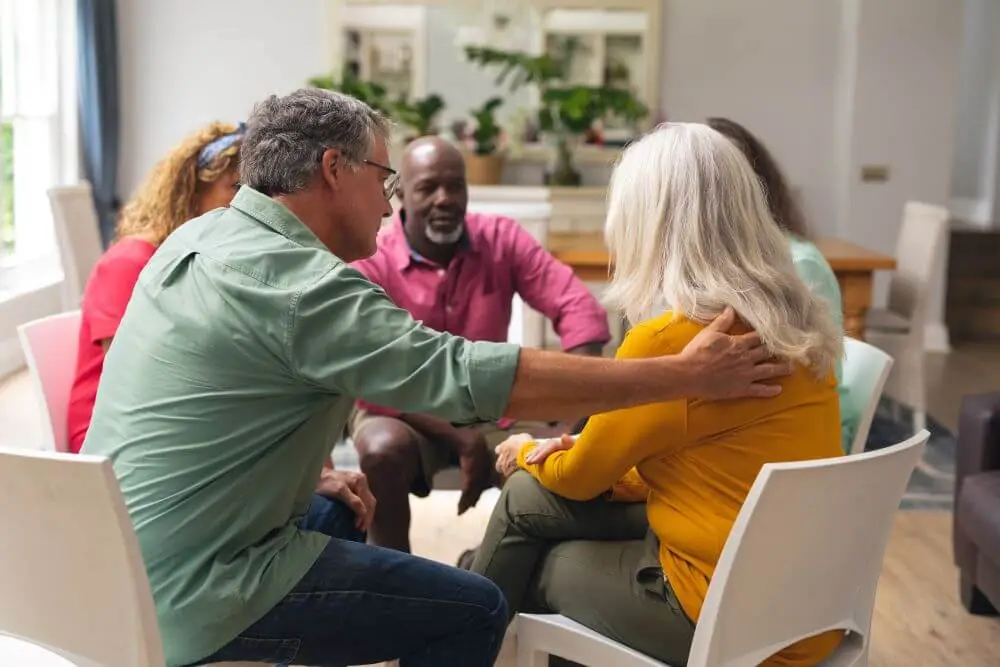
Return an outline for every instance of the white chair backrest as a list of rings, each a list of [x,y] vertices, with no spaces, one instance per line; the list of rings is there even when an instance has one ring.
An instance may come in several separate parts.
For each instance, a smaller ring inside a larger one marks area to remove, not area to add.
[[[910,330],[922,332],[926,309],[930,294],[931,282],[946,254],[945,242],[950,215],[948,210],[942,207],[916,202],[907,202],[904,208],[904,214],[896,250],[897,267],[890,279],[888,306],[890,310],[908,319],[911,324]]]
[[[846,653],[866,654],[874,601],[884,553],[898,505],[914,467],[921,456],[930,433],[923,431],[903,443],[873,452],[830,459],[764,465],[735,522],[719,560],[698,621],[688,667],[753,667],[789,644],[824,631],[843,628],[855,633],[836,652],[849,665]]]
[[[92,189],[89,183],[83,182],[77,185],[51,188],[48,192],[59,251],[64,274],[66,294],[73,305],[78,305],[89,277],[103,250],[97,213],[92,198]]]
[[[138,543],[109,460],[101,457],[0,448],[0,486],[5,492],[0,508],[0,535],[4,535],[0,556],[0,633],[39,645],[78,664],[105,667],[163,667],[164,658],[152,600]]]
[[[850,405],[846,407],[859,416],[850,453],[855,454],[863,452],[874,416],[885,384],[893,364],[893,358],[883,351],[867,343],[845,336],[844,343],[845,358],[842,369],[842,380],[849,390],[845,398]]]
[[[62,452],[68,451],[67,413],[69,398],[77,363],[81,311],[76,310],[32,321],[18,327],[18,334],[43,418],[48,420],[48,428],[43,429],[44,449]]]

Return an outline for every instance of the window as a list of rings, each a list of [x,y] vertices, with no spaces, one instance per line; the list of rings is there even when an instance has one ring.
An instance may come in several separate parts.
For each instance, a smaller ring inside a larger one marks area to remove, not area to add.
[[[365,81],[379,84],[385,87],[390,99],[422,97],[425,93],[426,41],[426,8],[401,4],[371,6],[349,3],[343,6],[341,26],[343,49],[339,66]],[[341,74],[336,71],[335,79]]]
[[[75,45],[72,34],[75,3],[71,0],[0,0],[0,266],[52,255],[56,249],[47,192],[53,186],[76,178],[78,154],[76,147]]]

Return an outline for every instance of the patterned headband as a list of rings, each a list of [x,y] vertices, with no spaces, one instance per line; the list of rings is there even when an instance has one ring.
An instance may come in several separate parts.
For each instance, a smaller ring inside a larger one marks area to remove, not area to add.
[[[246,127],[245,123],[240,123],[234,132],[218,138],[205,146],[198,155],[197,164],[197,169],[202,169],[206,167],[221,154],[232,146],[237,142],[243,139]]]

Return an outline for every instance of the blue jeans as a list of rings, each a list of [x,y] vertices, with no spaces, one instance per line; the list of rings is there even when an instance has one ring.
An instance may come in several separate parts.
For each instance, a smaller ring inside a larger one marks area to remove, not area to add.
[[[300,527],[325,533],[333,538],[309,571],[283,600],[226,646],[201,662],[244,661],[323,667],[368,664],[399,659],[402,667],[492,667],[500,648],[507,625],[507,604],[498,587],[482,576],[400,552],[363,544],[364,534],[355,528],[353,513],[345,504],[316,495]]]

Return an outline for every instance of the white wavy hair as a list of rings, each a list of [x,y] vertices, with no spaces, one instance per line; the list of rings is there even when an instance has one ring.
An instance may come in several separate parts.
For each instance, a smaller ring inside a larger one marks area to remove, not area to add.
[[[664,304],[695,322],[707,323],[729,306],[760,335],[762,342],[774,355],[812,367],[823,377],[842,354],[843,334],[833,323],[825,304],[797,276],[790,253],[789,242],[771,217],[760,182],[740,149],[719,132],[699,123],[666,123],[627,147],[611,177],[605,236],[616,267],[606,296],[611,304],[623,310],[632,322],[653,317]]]

